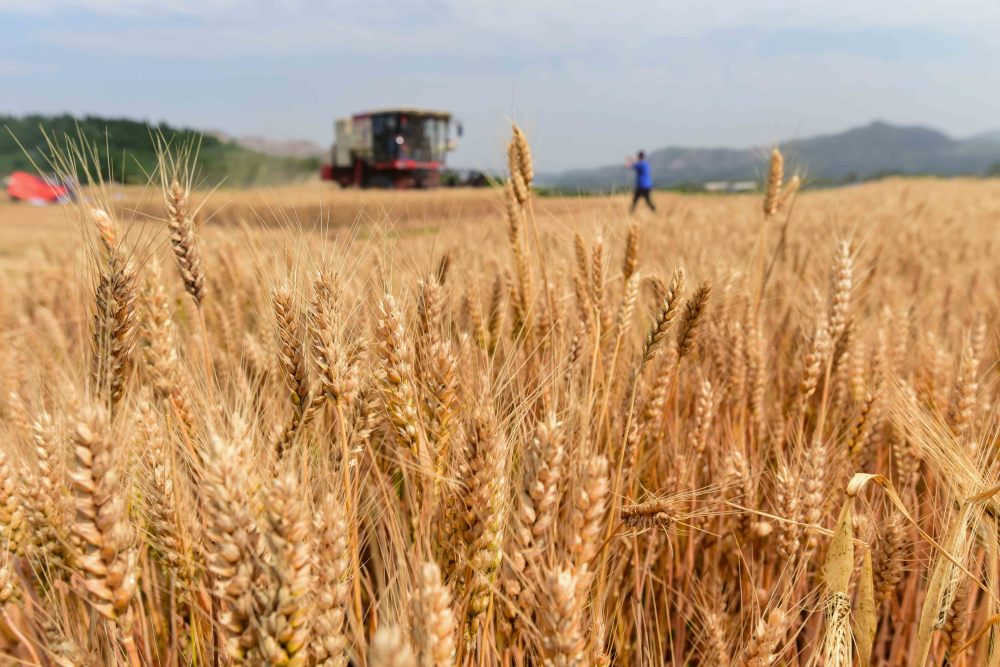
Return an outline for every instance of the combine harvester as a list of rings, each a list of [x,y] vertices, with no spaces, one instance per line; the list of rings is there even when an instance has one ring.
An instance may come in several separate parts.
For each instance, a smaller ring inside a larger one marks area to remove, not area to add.
[[[449,172],[442,177],[447,153],[457,148],[457,141],[449,137],[451,114],[447,112],[411,109],[387,109],[356,114],[350,117],[337,119],[335,123],[335,142],[332,152],[332,163],[322,167],[321,178],[339,183],[342,187],[379,188],[430,188],[445,184],[454,185],[485,185],[486,179],[481,173],[473,172],[463,179]],[[457,136],[462,136],[462,124],[456,124]]]

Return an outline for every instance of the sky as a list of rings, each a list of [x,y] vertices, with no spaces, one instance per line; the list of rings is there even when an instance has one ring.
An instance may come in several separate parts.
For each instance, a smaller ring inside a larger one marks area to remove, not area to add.
[[[451,110],[466,129],[451,164],[488,169],[502,164],[510,120],[516,120],[529,133],[538,171],[612,164],[637,150],[674,146],[760,146],[787,139],[843,130],[875,120],[932,126],[957,137],[1000,129],[1000,2],[975,0],[842,0],[836,3],[807,0],[612,2],[605,0],[364,0],[0,0],[0,113],[61,112],[115,116],[278,139],[308,139],[325,146],[333,141],[333,119],[380,106],[418,106]]]

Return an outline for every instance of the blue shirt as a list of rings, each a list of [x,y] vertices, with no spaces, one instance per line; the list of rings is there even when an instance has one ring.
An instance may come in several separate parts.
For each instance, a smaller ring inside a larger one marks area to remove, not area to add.
[[[650,166],[647,161],[643,159],[633,163],[632,167],[635,171],[636,175],[636,188],[649,189],[653,188],[653,183]]]

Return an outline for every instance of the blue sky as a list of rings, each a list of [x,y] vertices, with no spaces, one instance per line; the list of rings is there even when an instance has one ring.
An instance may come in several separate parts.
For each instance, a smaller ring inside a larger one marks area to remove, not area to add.
[[[613,163],[637,149],[671,145],[746,146],[843,129],[876,119],[934,126],[958,137],[1000,128],[1000,3],[976,0],[888,2],[845,0],[839,3],[783,0],[613,3],[602,0],[424,0],[370,0],[363,2],[293,0],[0,0],[0,112],[71,112],[124,116],[241,134],[331,142],[333,118],[376,106],[411,105],[453,109],[467,130],[453,163],[484,168],[502,163],[507,120],[514,117],[530,132],[540,170]]]

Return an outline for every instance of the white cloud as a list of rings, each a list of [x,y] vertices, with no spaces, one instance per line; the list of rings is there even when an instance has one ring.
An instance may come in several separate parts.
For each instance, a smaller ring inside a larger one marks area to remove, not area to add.
[[[179,0],[169,3],[140,0],[52,0],[56,7],[85,9],[99,15],[114,16],[127,24],[125,28],[112,22],[92,28],[60,21],[59,12],[52,11],[46,19],[51,23],[34,38],[49,45],[94,54],[179,58],[212,58],[323,53],[385,57],[400,56],[501,59],[516,63],[538,58],[571,61],[577,58],[648,58],[680,41],[695,44],[701,39],[727,33],[732,43],[790,29],[820,29],[835,37],[841,30],[845,41],[858,29],[952,31],[956,40],[992,42],[995,29],[1000,27],[1000,3],[956,0],[963,7],[942,11],[937,3],[917,2],[903,15],[881,9],[875,3],[853,0],[809,10],[790,0],[763,0],[752,5],[725,3],[707,5],[680,0],[661,9],[634,4],[608,11],[606,0],[575,0],[572,6],[552,0],[423,0],[370,0],[365,4],[311,0]],[[30,0],[7,0],[27,5]]]
[[[51,66],[43,63],[32,62],[19,59],[0,57],[0,77],[16,77],[25,76],[41,72],[51,71]]]
[[[605,0],[376,0],[346,2],[321,0],[50,0],[39,10],[37,0],[0,0],[0,36],[4,13],[19,9],[44,14],[19,37],[60,65],[85,53],[114,68],[92,68],[76,80],[59,71],[43,89],[29,79],[20,78],[22,104],[77,109],[100,103],[99,108],[245,132],[329,139],[331,117],[373,106],[411,103],[451,108],[466,120],[467,136],[457,158],[482,165],[502,154],[504,119],[513,114],[537,131],[540,165],[547,169],[615,160],[624,149],[668,145],[747,145],[841,129],[876,118],[932,124],[958,134],[990,128],[1000,114],[1000,94],[983,84],[1000,61],[994,37],[1000,27],[1000,3],[966,0],[943,3],[921,0],[905,5],[867,0],[826,3],[786,0],[731,1],[675,0],[657,3],[609,3]],[[194,111],[188,97],[164,95],[181,76],[199,103]],[[7,76],[25,71],[26,63],[6,64]]]
[[[67,11],[77,11],[88,12],[103,16],[178,15],[182,16],[219,15],[235,11],[244,3],[239,0],[173,0],[169,2],[161,2],[149,0],[0,0],[0,15],[5,13],[47,16],[56,16]]]
[[[550,39],[553,45],[607,40],[625,42],[671,34],[679,35],[752,25],[772,29],[807,26],[842,27],[928,25],[957,30],[976,30],[1000,23],[1000,4],[990,0],[953,0],[945,4],[936,0],[915,0],[906,4],[904,12],[896,1],[844,0],[836,3],[794,0],[758,0],[750,4],[741,0],[721,0],[712,4],[697,0],[666,0],[650,3],[621,3],[614,7],[605,0],[421,0],[281,0],[44,0],[0,0],[0,12],[56,16],[70,9],[108,16],[175,16],[220,19],[240,24],[255,22],[261,35],[269,31],[274,20],[291,19],[309,33],[314,22],[324,25],[333,21],[357,29],[374,22],[384,27],[395,23],[397,37],[413,31],[426,35],[425,29],[448,31],[453,27],[483,30],[493,33]],[[418,15],[427,17],[426,26],[412,26],[406,19]]]

